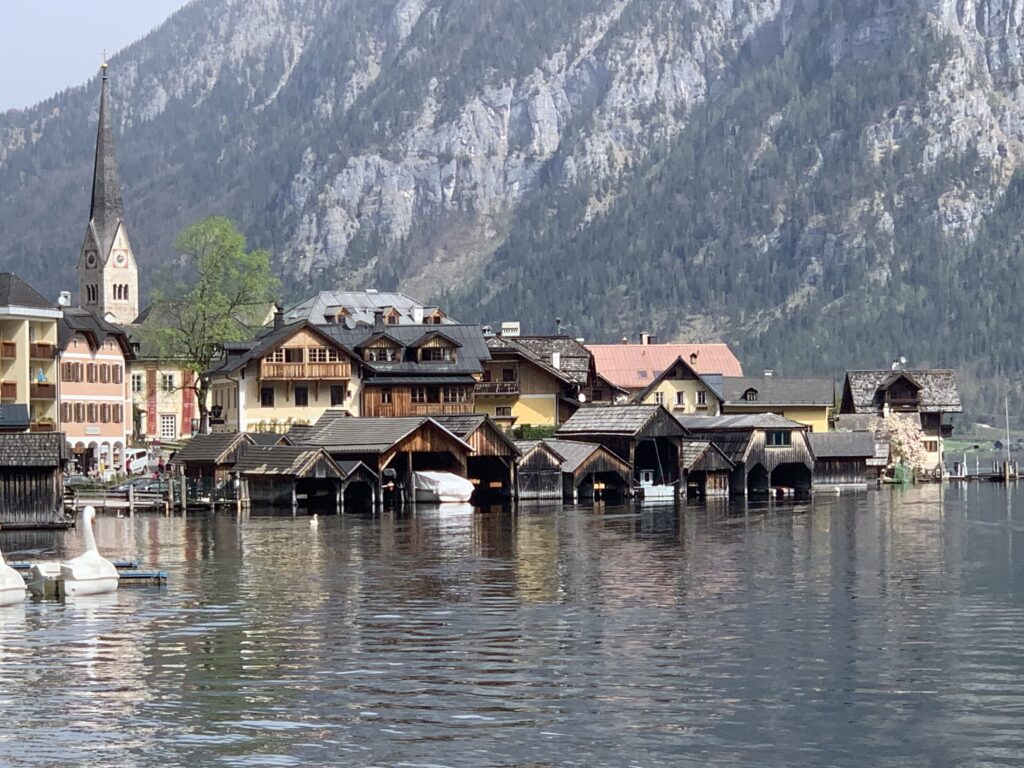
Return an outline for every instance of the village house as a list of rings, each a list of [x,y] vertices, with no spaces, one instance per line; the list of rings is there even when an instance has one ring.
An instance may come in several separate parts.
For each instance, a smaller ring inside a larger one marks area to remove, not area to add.
[[[59,432],[57,349],[58,335],[57,327],[62,315],[61,308],[46,299],[13,273],[0,273],[0,401],[5,404],[22,404],[27,407],[30,419],[30,430],[34,432]]]
[[[634,396],[634,402],[664,406],[674,414],[698,414],[712,416],[718,415],[721,411],[723,403],[722,391],[722,377],[717,374],[702,375],[686,360],[680,356],[654,378],[648,386]]]
[[[285,324],[307,321],[314,325],[337,325],[353,329],[363,326],[372,326],[378,313],[382,316],[385,325],[449,325],[457,323],[446,315],[439,307],[426,305],[401,292],[383,292],[371,289],[360,291],[321,291],[286,312],[284,319]]]
[[[755,414],[774,413],[804,425],[812,432],[828,432],[832,425],[835,400],[835,381],[830,377],[785,377],[766,372],[762,377],[722,377],[721,383],[724,400],[722,414]]]
[[[85,473],[97,470],[125,471],[125,450],[132,432],[132,399],[126,373],[133,357],[127,335],[122,328],[104,320],[89,310],[65,306],[58,328],[59,396],[60,422],[77,471]]]
[[[742,366],[730,348],[725,343],[693,344],[658,344],[647,334],[642,334],[640,344],[591,344],[587,346],[593,356],[597,377],[616,389],[635,395],[647,389],[657,377],[670,368],[681,358],[698,374],[706,377],[712,375],[739,377],[743,375]]]
[[[926,465],[929,469],[940,470],[944,460],[943,440],[952,435],[953,427],[944,421],[947,414],[959,413],[963,411],[954,371],[939,369],[905,370],[898,362],[888,370],[863,370],[847,372],[844,383],[840,412],[844,414],[871,414],[885,419],[893,414],[919,421],[923,435],[921,441],[926,454]]]

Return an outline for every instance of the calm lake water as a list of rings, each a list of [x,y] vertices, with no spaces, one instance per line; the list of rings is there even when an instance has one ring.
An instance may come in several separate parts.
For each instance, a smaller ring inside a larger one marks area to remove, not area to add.
[[[290,517],[100,518],[99,545],[108,556],[137,557],[170,573],[168,588],[124,588],[115,595],[0,609],[0,765],[451,766],[1019,766],[1024,760],[1024,494],[980,483],[967,488],[930,487],[821,498],[805,503],[650,510],[534,507],[447,516],[422,508],[414,515],[321,519],[318,530]],[[11,559],[78,551],[80,533],[0,533],[0,545]]]

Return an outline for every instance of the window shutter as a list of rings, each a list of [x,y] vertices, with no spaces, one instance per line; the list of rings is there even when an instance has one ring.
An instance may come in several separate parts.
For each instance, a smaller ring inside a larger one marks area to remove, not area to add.
[[[113,370],[114,383],[120,384],[123,383],[123,368],[119,365],[112,366]]]
[[[112,420],[117,423],[123,423],[123,406],[119,404],[112,406],[113,409]]]

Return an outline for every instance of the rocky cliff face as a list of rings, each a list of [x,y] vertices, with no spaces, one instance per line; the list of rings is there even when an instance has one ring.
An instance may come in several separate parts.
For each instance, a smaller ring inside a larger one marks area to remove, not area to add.
[[[581,333],[616,336],[637,331],[638,316],[667,336],[729,335],[756,364],[791,354],[776,337],[809,333],[820,317],[874,315],[877,296],[899,308],[934,301],[933,276],[955,274],[1000,214],[1024,152],[1024,1],[1014,0],[561,0],[195,0],[156,31],[112,59],[111,75],[128,214],[143,268],[162,262],[177,231],[200,216],[222,212],[237,219],[255,241],[272,248],[291,291],[318,285],[402,287],[487,321],[515,315],[542,330],[549,315],[570,316]],[[0,185],[7,263],[51,293],[73,283],[71,274],[85,221],[97,88],[90,82],[27,110],[0,116]],[[810,346],[819,350],[865,332],[832,324]],[[951,345],[918,348],[919,362],[963,363]],[[792,366],[826,368],[839,362],[824,353],[793,357]],[[902,341],[856,347],[868,365]]]

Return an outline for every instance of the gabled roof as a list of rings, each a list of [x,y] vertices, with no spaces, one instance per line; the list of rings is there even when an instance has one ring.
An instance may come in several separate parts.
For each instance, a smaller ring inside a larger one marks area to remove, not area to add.
[[[430,417],[360,418],[341,415],[345,412],[327,411],[302,438],[302,445],[314,445],[327,448],[330,453],[364,454],[385,452],[427,424],[441,431],[470,451],[471,447],[460,438]]]
[[[353,347],[354,349],[359,350],[365,349],[374,343],[381,340],[387,340],[394,343],[395,346],[402,347],[406,346],[403,342],[397,339],[386,330],[378,331],[372,333]]]
[[[272,327],[265,329],[251,342],[233,342],[223,345],[224,356],[206,373],[209,375],[234,372],[243,368],[252,362],[263,358],[300,331],[307,330],[320,338],[327,344],[336,348],[352,359],[359,360],[352,349],[348,348],[321,328],[305,322],[300,322],[276,328]]]
[[[305,477],[312,467],[319,462],[323,462],[330,476],[342,479],[347,476],[322,448],[303,446],[254,446],[248,446],[240,452],[234,466],[235,471],[248,475],[269,475],[287,477]]]
[[[808,405],[813,406],[832,406],[835,402],[835,381],[829,377],[782,377],[773,375],[758,377],[722,377],[723,392],[726,403],[731,405],[786,406]],[[745,393],[754,389],[758,395],[756,403],[745,400]]]
[[[512,455],[517,456],[521,453],[516,444],[487,414],[472,413],[474,414],[446,415],[437,415],[430,417],[436,422],[461,439],[468,443],[472,435],[482,428],[487,430],[501,442],[508,446]]]
[[[615,405],[603,407],[582,407],[556,431],[556,435],[560,438],[573,435],[615,435],[633,437],[641,436],[654,422],[661,420],[667,427],[668,435],[682,435],[683,431],[669,412],[660,405]]]
[[[0,307],[18,307],[34,309],[57,310],[58,308],[54,303],[47,300],[34,289],[18,276],[10,272],[0,272]]]
[[[751,431],[769,429],[805,430],[806,426],[773,413],[759,413],[716,416],[679,415],[674,418],[687,430],[698,434],[709,431]]]
[[[431,340],[436,338],[440,338],[445,340],[455,347],[462,347],[461,343],[442,331],[438,330],[429,330],[409,345],[410,348],[417,348]]]
[[[865,431],[849,432],[809,433],[808,438],[813,454],[817,459],[840,458],[862,458],[866,459],[875,457],[875,438],[872,432]]]
[[[959,413],[963,411],[955,374],[952,370],[938,369],[895,371],[883,369],[873,370],[848,371],[845,378],[842,411],[849,413],[867,413],[880,412],[884,402],[885,389],[900,378],[906,378],[913,384],[919,387],[918,399],[920,412],[929,413]]]
[[[559,354],[558,372],[580,386],[587,386],[590,381],[590,373],[593,367],[593,357],[589,349],[577,340],[564,335],[550,336],[494,337],[513,343],[516,347],[529,351],[537,359],[546,363],[550,368],[554,352]]]
[[[631,390],[642,389],[680,357],[688,362],[693,354],[697,355],[695,368],[701,375],[716,373],[728,376],[742,376],[742,367],[731,349],[724,343],[705,344],[605,344],[587,345],[593,355],[597,373],[616,386]]]
[[[307,320],[315,324],[332,324],[335,318],[344,310],[343,326],[352,329],[361,326],[373,326],[375,310],[397,310],[401,325],[422,325],[422,318],[430,317],[440,311],[438,307],[424,304],[404,293],[367,290],[363,291],[321,291],[286,312],[285,317],[288,323]],[[442,316],[442,326],[456,322]]]
[[[596,453],[602,452],[607,453],[612,460],[627,466],[625,461],[603,446],[595,443],[546,438],[542,441],[562,458],[562,472],[573,473]]]
[[[723,399],[720,389],[722,378],[716,375],[701,375],[685,360],[680,356],[663,371],[643,390],[634,397],[635,402],[641,402],[657,389],[662,382],[673,376],[679,366],[690,372],[721,403]]]
[[[40,467],[53,468],[58,467],[66,456],[66,443],[63,433],[53,432],[49,433],[22,433],[0,434],[0,467]]]
[[[517,448],[521,453],[525,457],[534,450],[542,450],[552,455],[560,462],[565,462],[565,457],[560,454],[545,440],[535,439],[531,440],[518,440],[514,441]]]
[[[504,353],[510,353],[544,371],[553,377],[567,384],[580,384],[578,373],[570,373],[563,370],[561,358],[558,369],[531,349],[520,343],[518,339],[507,337],[496,336],[485,339],[493,360],[496,355]],[[583,384],[587,381],[584,373]]]
[[[234,454],[242,444],[253,445],[253,439],[245,433],[227,432],[193,436],[174,456],[174,464],[201,463],[224,464],[232,463],[235,458]]]
[[[688,438],[683,440],[682,445],[681,465],[685,471],[729,471],[735,467],[734,463],[718,445],[708,439],[696,439]]]

